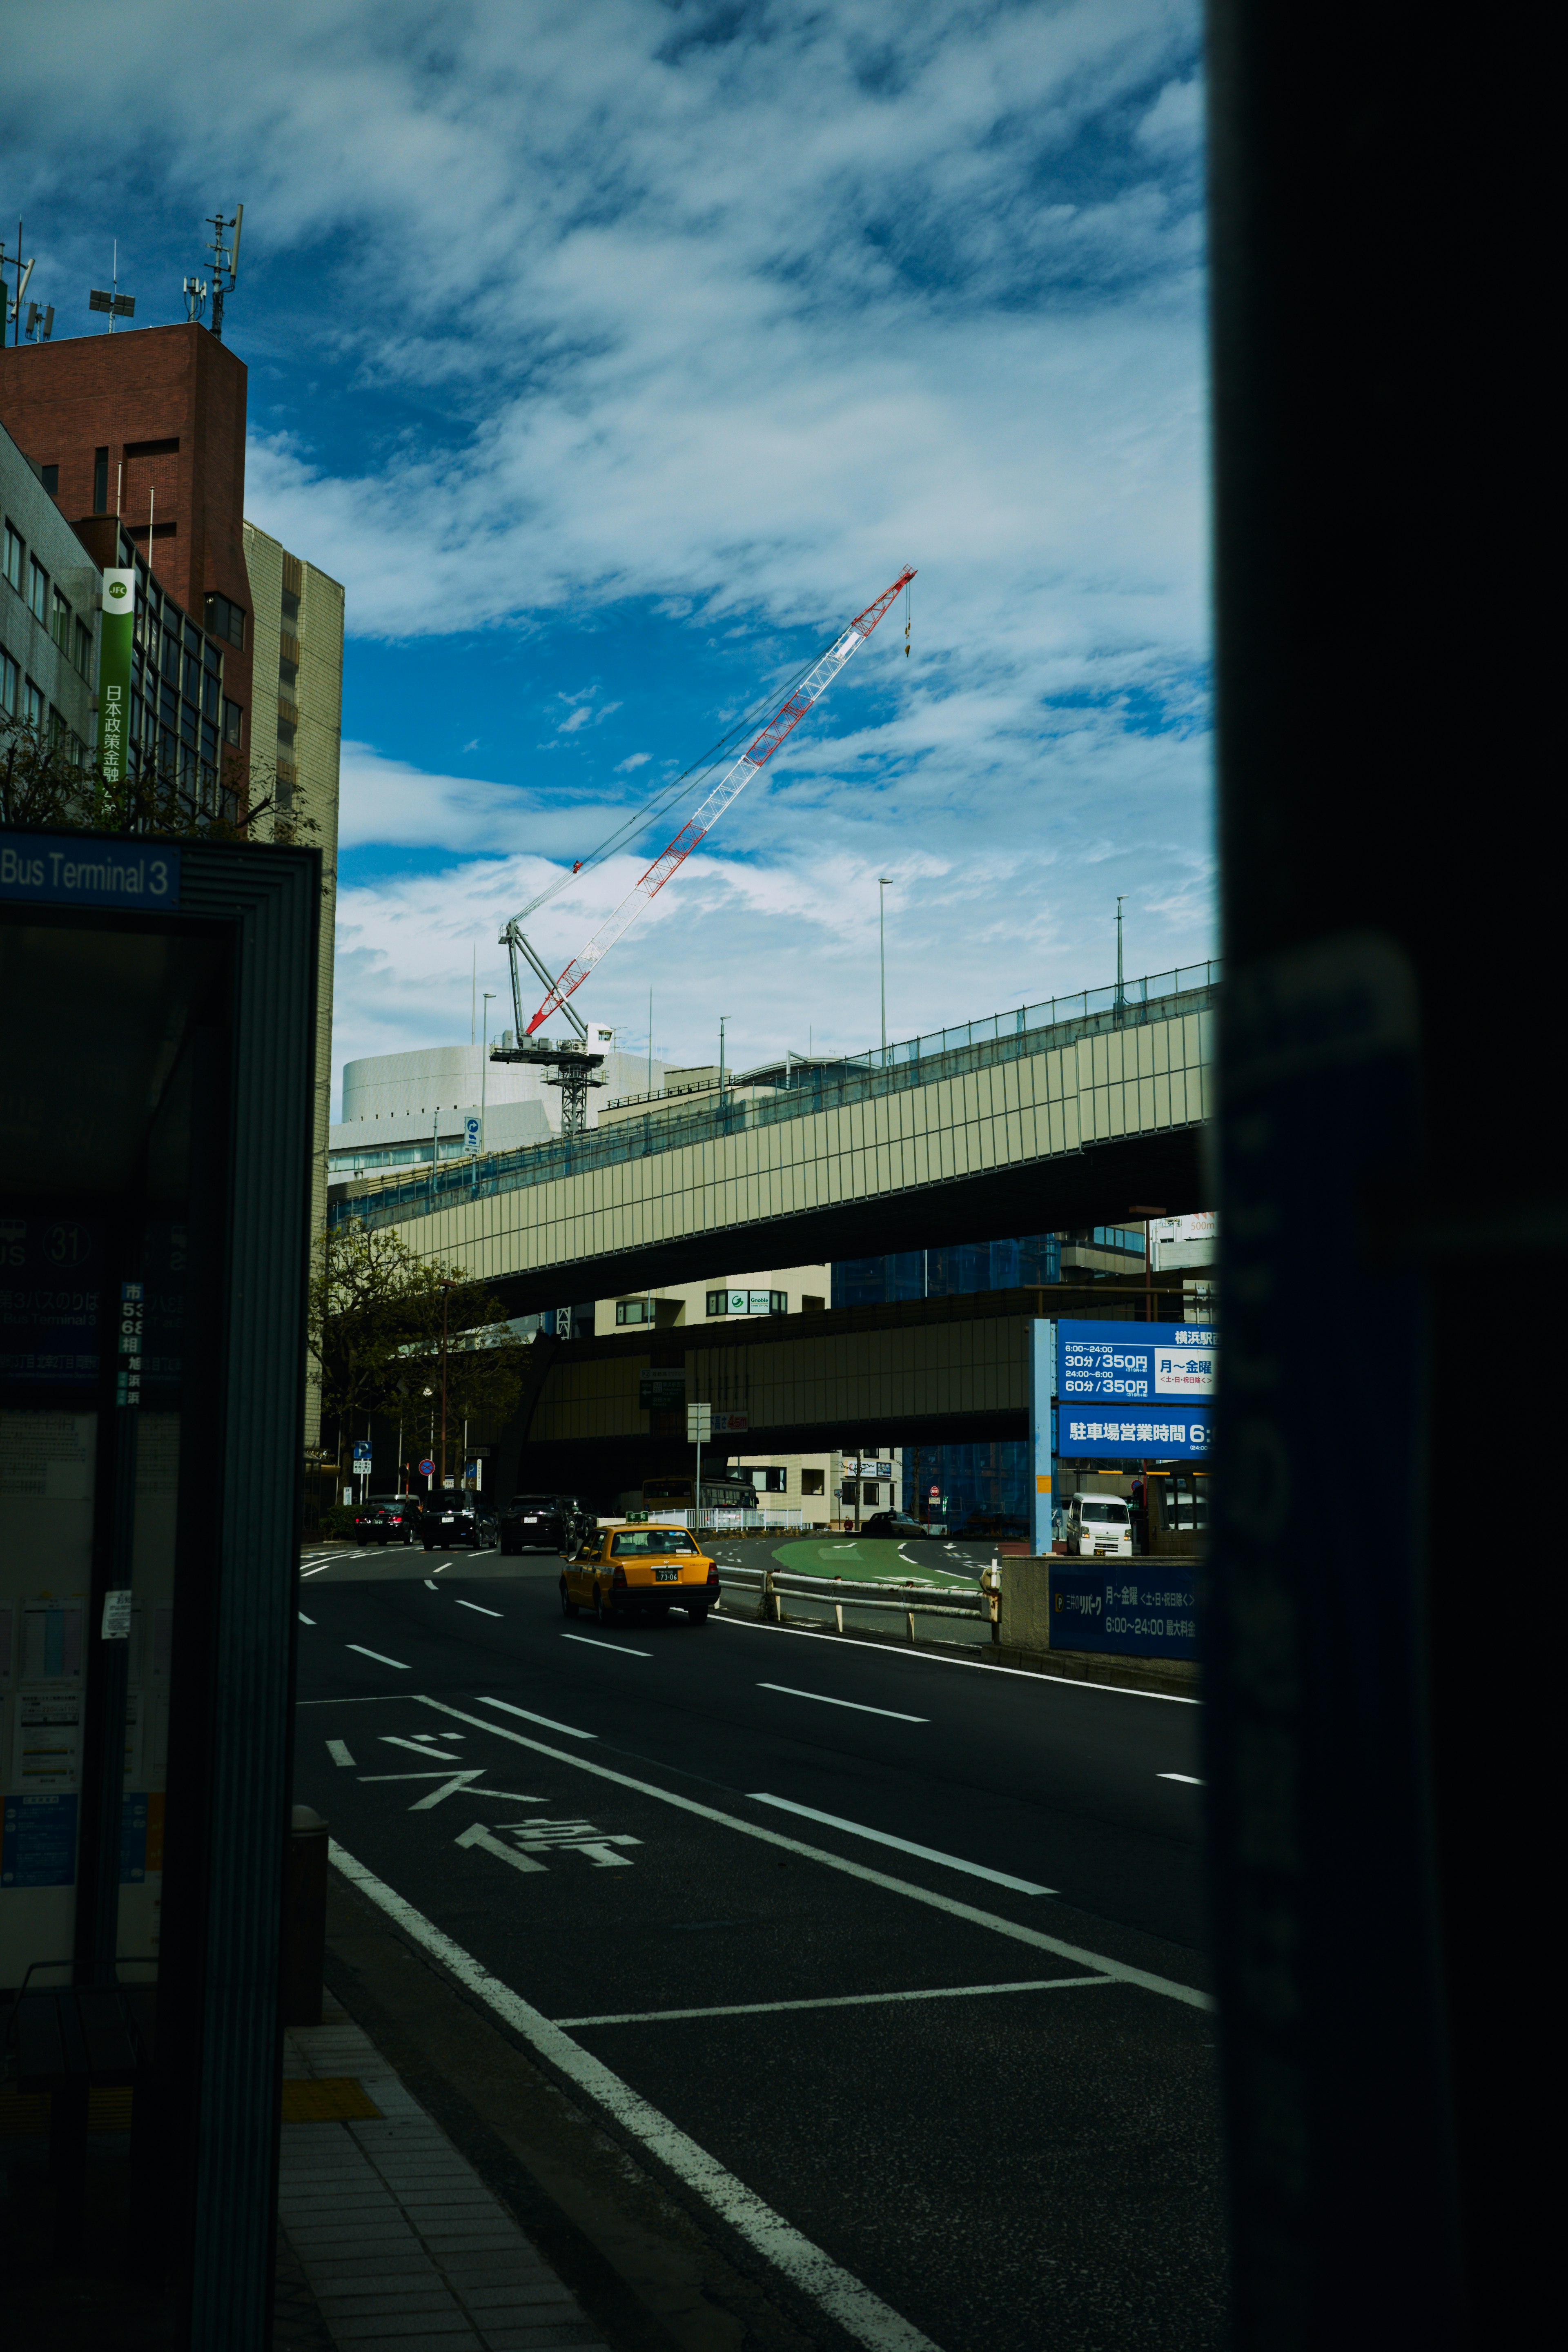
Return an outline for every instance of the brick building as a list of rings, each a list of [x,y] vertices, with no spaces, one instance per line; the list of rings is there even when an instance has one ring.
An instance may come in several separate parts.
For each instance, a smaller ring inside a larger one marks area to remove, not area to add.
[[[243,543],[247,370],[231,350],[198,324],[182,324],[0,349],[0,417],[100,568],[116,562],[116,510],[126,533],[185,613],[225,644],[225,694],[239,714],[237,750],[248,759],[252,700],[251,594]]]

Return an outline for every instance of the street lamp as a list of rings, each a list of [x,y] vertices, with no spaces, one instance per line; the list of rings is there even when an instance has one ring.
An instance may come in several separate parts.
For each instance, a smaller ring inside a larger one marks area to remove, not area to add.
[[[891,885],[891,877],[879,877],[879,893],[881,1036],[882,1057],[885,1065],[887,1041],[885,951],[885,889]]]
[[[488,1005],[495,997],[495,992],[484,992],[483,996],[483,1041],[481,1048],[481,1110],[479,1149],[481,1157],[485,1151],[488,1085]]]

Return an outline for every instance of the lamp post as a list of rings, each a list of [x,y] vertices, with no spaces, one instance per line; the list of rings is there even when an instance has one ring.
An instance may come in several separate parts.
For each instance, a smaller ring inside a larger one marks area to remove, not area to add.
[[[481,1047],[481,1108],[479,1150],[482,1157],[486,1145],[486,1125],[488,1089],[488,1005],[495,997],[495,992],[484,992],[483,1042]]]
[[[879,961],[880,970],[880,1022],[882,1058],[885,1066],[887,1044],[885,950],[885,889],[891,885],[891,877],[879,877]]]

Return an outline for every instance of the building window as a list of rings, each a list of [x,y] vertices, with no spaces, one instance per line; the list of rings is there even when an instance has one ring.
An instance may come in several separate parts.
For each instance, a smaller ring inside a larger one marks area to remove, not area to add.
[[[224,596],[216,593],[207,595],[205,602],[205,625],[212,634],[242,649],[245,643],[245,627],[247,616],[245,610]]]
[[[228,744],[237,746],[241,743],[242,712],[240,706],[226,698],[223,704],[223,740]]]
[[[68,656],[71,647],[72,608],[56,587],[53,596],[50,625],[51,635],[61,652]]]
[[[616,1318],[617,1326],[655,1323],[657,1303],[645,1297],[616,1301]]]
[[[40,688],[28,677],[24,682],[24,702],[23,714],[26,725],[41,731],[45,714],[45,698]]]
[[[784,1466],[752,1466],[749,1472],[742,1472],[742,1475],[749,1475],[753,1486],[760,1493],[783,1494],[787,1491],[787,1473]]]
[[[6,716],[15,718],[16,711],[19,677],[17,665],[9,656],[0,653],[0,708]]]
[[[4,555],[4,571],[5,579],[14,589],[20,593],[22,583],[23,541],[11,525],[6,524],[5,530]]]
[[[91,630],[79,618],[75,623],[73,661],[79,674],[90,683],[92,669],[93,639]]]
[[[47,494],[58,498],[59,467],[58,464],[50,464],[40,467],[40,476],[42,486]]]
[[[826,1307],[825,1297],[803,1294],[801,1301],[801,1311],[805,1313],[822,1312]],[[820,1486],[816,1491],[821,1491]]]
[[[47,625],[49,582],[47,573],[37,558],[30,560],[27,598],[28,606],[34,616],[42,625]]]
[[[801,1476],[801,1491],[803,1497],[811,1496],[823,1497],[825,1494],[825,1473],[821,1468],[802,1468]]]
[[[109,451],[107,446],[95,448],[92,502],[93,513],[102,514],[108,510],[108,482]]]
[[[707,1294],[706,1312],[710,1318],[729,1315],[783,1315],[788,1312],[787,1295],[784,1290],[710,1290]]]

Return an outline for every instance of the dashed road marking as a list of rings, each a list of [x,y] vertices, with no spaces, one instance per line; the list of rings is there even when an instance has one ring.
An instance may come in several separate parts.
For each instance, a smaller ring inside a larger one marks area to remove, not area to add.
[[[931,1720],[927,1717],[805,1691],[793,1687],[764,1682],[758,1684],[757,1687],[776,1693],[907,1722],[923,1724]]]
[[[456,1604],[493,1618],[500,1618],[503,1616],[503,1612],[473,1602],[460,1597],[456,1597]]]
[[[355,1760],[345,1743],[339,1739],[328,1739],[325,1743],[331,1759],[339,1768],[354,1769]]]
[[[618,1655],[647,1659],[652,1658],[653,1654],[640,1652],[619,1643],[603,1641],[595,1637],[563,1633],[561,1638],[588,1645],[607,1649]]]
[[[408,1665],[355,1643],[350,1643],[344,1645],[353,1651],[400,1671],[412,1671]]]

